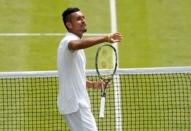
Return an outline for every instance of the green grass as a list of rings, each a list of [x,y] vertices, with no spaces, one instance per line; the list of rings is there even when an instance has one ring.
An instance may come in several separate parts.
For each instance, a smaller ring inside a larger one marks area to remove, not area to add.
[[[1,37],[0,42],[0,51],[3,55],[1,57],[1,71],[14,71],[33,70],[53,70],[53,66],[55,69],[56,65],[56,62],[57,48],[59,41],[60,37],[49,37],[48,39],[45,37]]]
[[[126,68],[131,67],[144,67],[167,66],[187,66],[191,64],[190,59],[191,55],[190,51],[191,45],[191,31],[189,27],[191,26],[191,7],[190,9],[191,2],[188,0],[181,1],[175,0],[155,0],[157,1],[148,0],[138,1],[127,0],[123,1],[117,1],[117,16],[118,29],[124,36],[124,40],[120,44],[119,49],[120,67]],[[54,1],[50,0],[42,1],[34,0],[30,1],[18,0],[10,1],[0,0],[0,12],[1,16],[0,21],[0,33],[15,33],[19,32],[34,33],[65,32],[64,26],[61,19],[61,14],[64,9],[69,6],[77,6],[81,8],[87,19],[89,33],[105,33],[110,32],[110,22],[109,1],[105,0],[103,1],[97,0],[92,3],[88,1],[84,2],[80,2],[79,0],[72,0],[68,1],[64,0],[58,0]],[[0,37],[0,51],[4,53],[0,59],[2,63],[0,66],[0,71],[45,70],[56,70],[56,55],[57,47],[62,37]],[[94,68],[95,48],[86,50],[87,60],[87,68]],[[13,49],[18,49],[19,54]]]
[[[125,68],[130,67],[142,67],[165,66],[187,66],[191,65],[190,57],[191,57],[190,49],[191,47],[191,31],[189,27],[191,26],[191,11],[190,4],[191,6],[191,1],[187,0],[182,1],[176,0],[145,0],[141,1],[126,0],[117,2],[118,12],[118,27],[119,31],[123,33],[125,38],[119,48],[120,58],[120,66]]]
[[[28,1],[18,0],[13,1],[0,1],[1,8],[0,9],[1,14],[0,23],[0,33],[26,33],[54,33],[58,32],[65,33],[66,31],[62,22],[61,14],[66,7],[71,6],[77,6],[81,8],[87,18],[88,28],[88,32],[101,33],[110,32],[109,9],[104,9],[109,7],[108,1],[103,2],[101,0],[97,0],[94,2],[98,3],[102,2],[101,5],[93,6],[89,6],[90,2],[81,2],[74,0],[68,1],[58,0],[54,1],[50,0],[40,2],[40,5],[38,0]],[[40,37],[0,37],[0,52],[4,52],[1,58],[2,64],[0,64],[0,71],[12,71],[35,70],[56,70],[56,62],[57,48],[60,41],[62,37],[47,37],[44,36]],[[94,68],[94,63],[93,65],[94,53],[87,53],[88,63],[88,68]],[[102,20],[106,23],[104,25]],[[87,6],[89,8],[83,8]],[[95,47],[93,50],[95,53]]]

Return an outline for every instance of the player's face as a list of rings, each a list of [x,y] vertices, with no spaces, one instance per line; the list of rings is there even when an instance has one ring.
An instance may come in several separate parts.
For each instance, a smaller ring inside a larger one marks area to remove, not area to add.
[[[79,11],[77,12],[72,13],[70,19],[71,17],[70,22],[70,31],[71,31],[76,34],[80,36],[82,36],[83,33],[87,31],[86,26],[85,16]]]

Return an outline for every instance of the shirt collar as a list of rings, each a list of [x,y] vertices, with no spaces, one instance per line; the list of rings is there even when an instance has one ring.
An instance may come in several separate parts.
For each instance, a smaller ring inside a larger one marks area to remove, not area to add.
[[[80,39],[80,37],[75,34],[71,32],[67,32],[66,36],[67,35],[68,35],[78,38],[76,39]]]

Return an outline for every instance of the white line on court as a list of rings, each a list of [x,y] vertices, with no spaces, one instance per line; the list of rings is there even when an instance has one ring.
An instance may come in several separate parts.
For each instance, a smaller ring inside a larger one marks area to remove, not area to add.
[[[26,37],[25,36],[27,37],[34,36],[63,36],[66,34],[64,33],[0,33],[0,37],[20,37],[18,36],[22,37]],[[107,33],[85,33],[84,36],[95,36],[104,35],[105,34],[106,36]]]
[[[121,105],[121,97],[120,84],[120,80],[119,75],[115,75],[113,81],[114,79],[114,86],[115,102],[115,117],[116,131],[122,131],[122,120]],[[111,21],[111,32],[114,33],[112,32],[117,32],[117,24],[116,9],[116,0],[110,0],[110,13],[111,17],[110,15]],[[118,53],[118,48],[117,43],[115,43],[113,44],[117,51],[117,55]],[[115,58],[113,53],[113,55],[113,63],[114,65],[114,60]],[[119,60],[117,62],[119,67]],[[117,57],[119,58],[118,55]]]
[[[116,1],[114,0],[110,0],[110,16],[111,14],[110,19],[111,23],[110,21],[111,25],[111,32],[114,33],[112,32],[117,32],[117,24],[116,9]],[[117,51],[117,55],[118,53],[118,45],[119,44],[115,43],[113,45],[116,49]],[[119,58],[117,62],[118,64],[119,67]],[[116,57],[113,57],[113,61],[114,59]],[[114,62],[113,64],[115,64]]]

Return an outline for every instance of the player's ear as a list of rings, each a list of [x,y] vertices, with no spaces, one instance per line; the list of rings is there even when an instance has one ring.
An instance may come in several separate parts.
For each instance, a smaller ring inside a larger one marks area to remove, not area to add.
[[[72,24],[70,22],[66,22],[66,25],[68,29],[71,29],[72,28]]]

